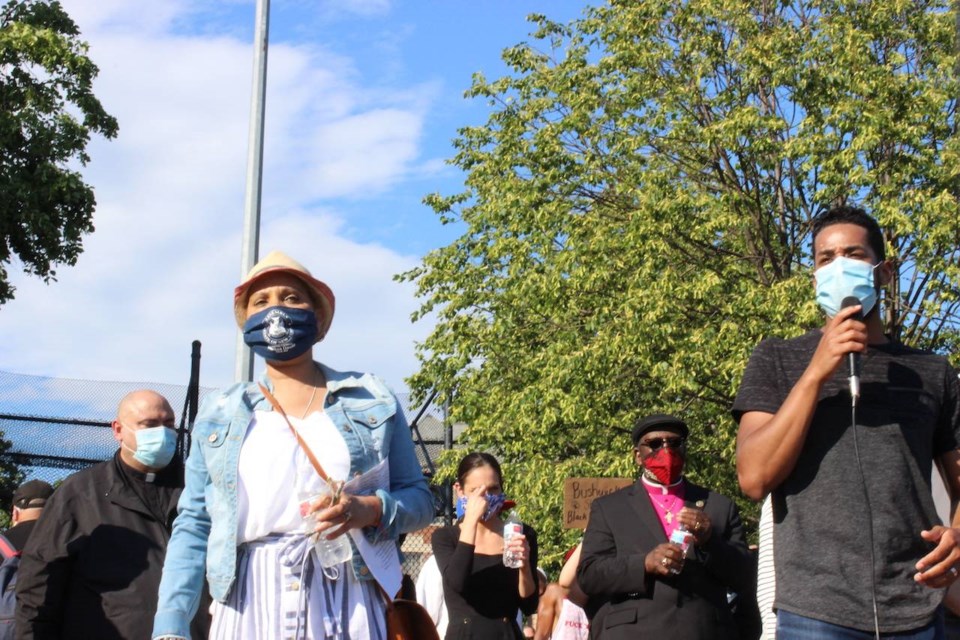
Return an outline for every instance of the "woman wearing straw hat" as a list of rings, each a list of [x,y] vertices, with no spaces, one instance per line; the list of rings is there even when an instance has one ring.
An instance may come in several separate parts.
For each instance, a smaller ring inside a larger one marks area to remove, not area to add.
[[[206,564],[206,578],[214,600],[211,638],[244,638],[349,639],[384,638],[384,600],[376,579],[389,586],[397,565],[383,549],[401,534],[427,526],[433,514],[432,498],[417,460],[407,424],[394,396],[379,379],[369,374],[336,371],[313,360],[312,347],[328,333],[336,305],[332,291],[300,264],[278,251],[260,260],[234,292],[234,312],[247,344],[267,362],[261,383],[241,383],[206,398],[194,426],[185,487],[167,551],[153,638],[189,638],[188,623],[197,607]],[[313,553],[314,543],[342,537],[352,541],[344,562],[331,565]]]

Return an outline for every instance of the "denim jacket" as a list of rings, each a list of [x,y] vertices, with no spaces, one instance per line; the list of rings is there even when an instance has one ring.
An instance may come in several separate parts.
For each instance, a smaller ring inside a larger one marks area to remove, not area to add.
[[[203,559],[212,597],[223,603],[235,582],[238,522],[238,463],[242,442],[255,410],[273,410],[255,383],[241,383],[206,397],[193,427],[191,449],[186,464],[186,478],[163,567],[153,637],[170,635],[188,638],[189,623],[197,609],[203,582]],[[415,453],[410,431],[396,399],[382,381],[369,374],[335,371],[319,364],[328,385],[324,409],[346,442],[350,457],[350,476],[357,476],[389,457],[390,491],[376,491],[384,506],[380,526],[364,530],[369,540],[397,539],[399,534],[426,527],[433,517],[433,501]],[[362,580],[373,578],[356,550],[351,565],[356,576]],[[260,380],[272,390],[269,380],[264,375]]]

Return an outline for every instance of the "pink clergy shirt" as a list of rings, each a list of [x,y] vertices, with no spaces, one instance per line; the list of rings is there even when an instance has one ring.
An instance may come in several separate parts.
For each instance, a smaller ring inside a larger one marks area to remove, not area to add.
[[[669,540],[678,523],[676,518],[684,504],[685,482],[682,478],[672,485],[666,486],[652,482],[641,476],[642,483],[647,492],[651,502],[663,528],[667,539]],[[672,515],[668,518],[668,513]]]

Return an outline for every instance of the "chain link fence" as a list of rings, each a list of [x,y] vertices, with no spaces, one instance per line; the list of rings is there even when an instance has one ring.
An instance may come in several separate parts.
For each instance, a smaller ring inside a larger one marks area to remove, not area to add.
[[[0,431],[11,446],[0,454],[0,464],[17,466],[25,480],[41,479],[54,485],[76,471],[108,459],[115,453],[118,445],[110,428],[120,399],[130,392],[148,387],[166,397],[174,408],[182,432],[186,432],[192,405],[194,414],[199,402],[214,389],[194,385],[195,394],[190,395],[190,386],[154,383],[77,380],[0,372]],[[410,406],[409,394],[398,394],[398,400],[409,424],[422,470],[429,480],[433,476],[435,460],[450,440],[443,408],[432,405],[432,398],[422,407]],[[402,545],[405,572],[415,578],[431,551],[430,536],[433,530],[444,523],[443,515],[449,506],[449,488],[431,484],[437,515],[433,524],[423,530],[407,535]],[[10,496],[1,496],[4,510],[8,509]]]

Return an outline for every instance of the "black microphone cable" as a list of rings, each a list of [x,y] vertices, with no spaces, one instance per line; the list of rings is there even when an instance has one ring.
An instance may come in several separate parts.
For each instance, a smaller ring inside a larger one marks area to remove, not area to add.
[[[861,358],[859,353],[851,351],[848,355],[849,376],[848,380],[851,399],[851,427],[853,431],[855,455],[859,472],[868,521],[868,531],[871,565],[871,592],[875,634],[876,640],[880,639],[877,596],[876,553],[874,541],[874,531],[872,510],[860,452],[856,414],[856,410],[860,396],[860,370]],[[841,309],[861,305],[861,301],[855,296],[846,296],[841,303]],[[856,320],[863,321],[862,312],[858,311],[850,317]]]
[[[859,472],[868,521],[868,542],[870,550],[871,570],[871,591],[875,636],[876,640],[880,640],[877,598],[876,551],[875,551],[873,518],[871,505],[860,453],[857,423],[856,418],[856,398],[852,398],[851,415],[851,426],[853,430],[855,455]]]

